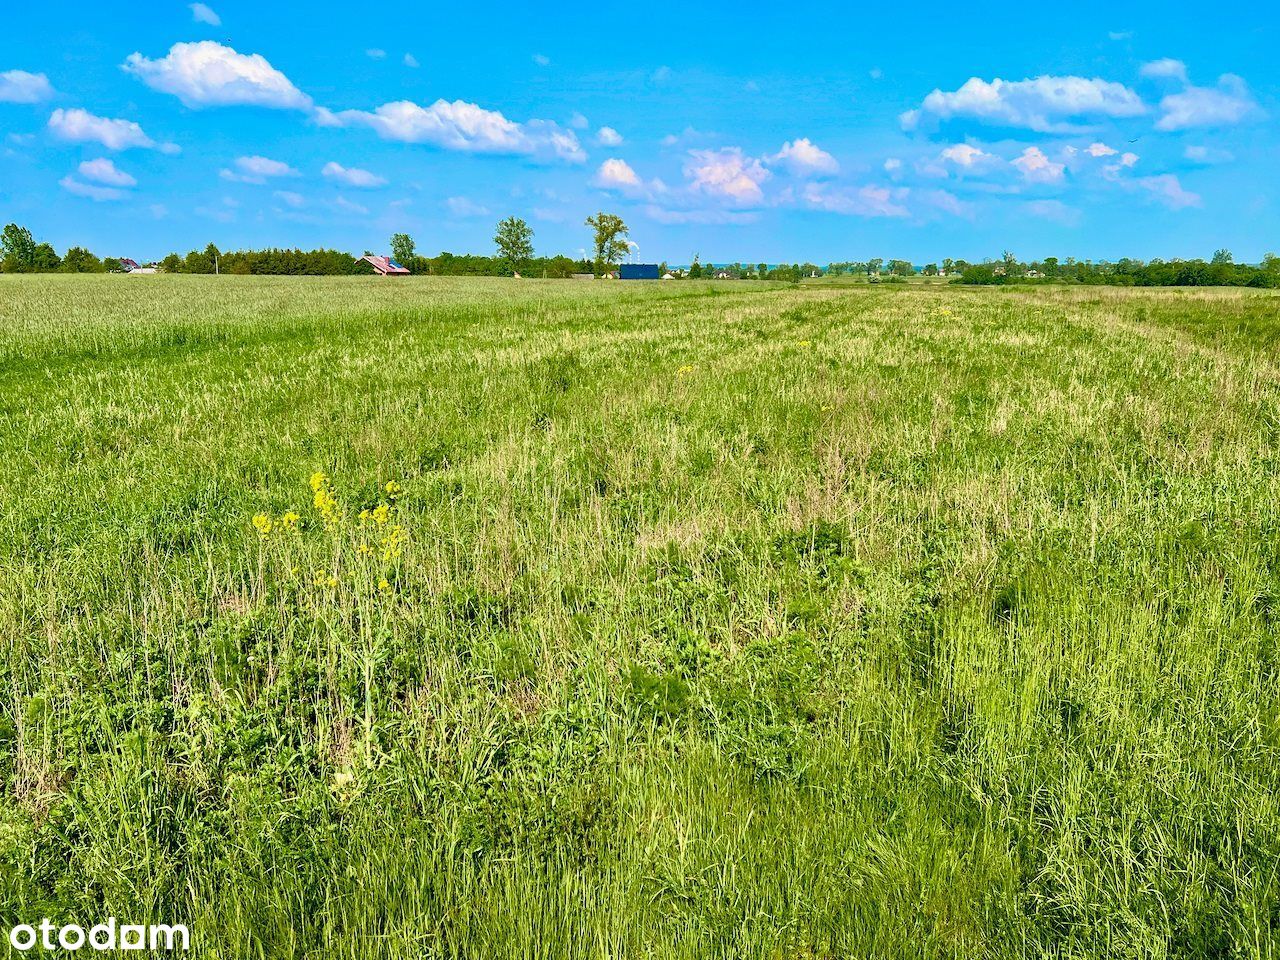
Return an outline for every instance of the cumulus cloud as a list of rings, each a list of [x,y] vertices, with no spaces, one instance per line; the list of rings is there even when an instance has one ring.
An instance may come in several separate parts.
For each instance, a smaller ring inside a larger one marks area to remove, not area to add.
[[[122,68],[155,90],[176,96],[185,105],[192,108],[211,106],[248,105],[282,109],[310,110],[312,100],[296,88],[289,79],[259,54],[244,55],[213,40],[191,43],[175,43],[165,57],[153,61],[136,52],[128,57]]]
[[[1189,85],[1179,92],[1165,96],[1159,103],[1161,116],[1154,126],[1160,131],[1176,131],[1190,128],[1232,125],[1239,122],[1255,111],[1256,105],[1243,78],[1230,74],[1224,74],[1219,79],[1216,87],[1201,87]]]
[[[803,200],[812,207],[836,213],[866,217],[906,217],[911,214],[901,201],[905,200],[909,194],[908,187],[891,188],[868,185],[855,189],[830,189],[818,184],[808,184],[804,191]]]
[[[385,139],[411,143],[429,143],[446,149],[470,152],[516,155],[576,162],[583,162],[587,158],[574,132],[549,121],[536,119],[521,123],[509,120],[501,113],[461,100],[451,102],[440,99],[427,108],[410,101],[398,101],[385,104],[372,111],[349,110],[336,113],[321,110],[317,120],[324,125],[340,126],[367,125]]]
[[[415,56],[410,53],[405,53],[403,56],[403,65],[409,68],[418,68],[420,65]]]
[[[85,183],[69,175],[59,180],[59,185],[71,194],[101,202],[121,199],[126,195],[124,191],[116,187],[102,186],[90,183]]]
[[[820,148],[807,138],[799,138],[793,141],[785,142],[780,151],[771,158],[772,162],[782,164],[794,174],[800,176],[821,174],[832,175],[839,172],[839,164],[833,156]]]
[[[1090,144],[1086,151],[1091,157],[1098,158],[1116,155],[1118,151],[1114,148],[1102,142],[1095,142]]]
[[[1144,64],[1140,70],[1141,75],[1149,78],[1178,80],[1185,83],[1188,78],[1186,65],[1182,61],[1171,58],[1164,58]]]
[[[1135,92],[1122,84],[1101,79],[1072,76],[1042,76],[1032,79],[1009,81],[997,78],[989,82],[974,76],[955,91],[945,92],[937,88],[926,97],[920,108],[902,115],[903,126],[909,130],[927,119],[967,118],[994,125],[1025,128],[1038,132],[1067,133],[1081,130],[1080,122],[1098,118],[1117,118],[1141,115],[1148,109]]]
[[[124,188],[136,186],[138,181],[132,176],[116,167],[112,160],[105,157],[80,163],[78,169],[80,176],[89,181],[111,187]]]
[[[546,67],[550,65],[551,61],[549,57],[540,53],[536,53],[532,55],[532,59],[535,64],[541,67]]]
[[[1027,147],[1020,156],[1009,162],[1018,169],[1026,181],[1032,183],[1053,183],[1062,181],[1065,169],[1065,164],[1052,161],[1039,147]]]
[[[210,7],[203,3],[197,2],[189,5],[192,15],[194,21],[212,26],[220,26],[221,22],[220,18]]]
[[[491,212],[488,208],[464,196],[451,196],[445,201],[445,205],[453,217],[460,218],[465,218],[487,216]]]
[[[570,117],[569,126],[578,130],[586,130],[589,126],[589,120],[584,114],[575,111]]]
[[[31,73],[20,70],[0,71],[0,102],[23,103],[38,103],[53,97],[55,91],[44,73]]]
[[[1201,205],[1201,198],[1198,194],[1185,190],[1175,174],[1165,174],[1135,179],[1133,183],[1139,188],[1145,191],[1158,202],[1174,210],[1178,210],[1190,207],[1197,207]]]
[[[291,191],[282,191],[278,190],[273,192],[273,197],[292,209],[298,209],[306,205],[306,200],[301,194]]]
[[[976,170],[999,162],[1000,157],[967,143],[962,143],[946,147],[939,153],[939,159],[952,164],[965,170]]]
[[[358,168],[347,168],[331,160],[321,170],[323,177],[340,182],[352,187],[368,189],[384,186],[387,182],[385,179],[366,170]]]
[[[607,126],[603,126],[597,132],[596,137],[596,141],[598,145],[609,147],[617,146],[623,144],[623,138],[614,128]]]
[[[219,176],[228,181],[256,184],[264,184],[268,178],[299,176],[299,172],[286,163],[257,155],[238,157],[234,163],[235,169],[222,169]]]
[[[623,159],[611,158],[604,161],[599,168],[593,180],[596,185],[611,189],[632,189],[641,187],[641,180],[632,167]]]
[[[771,174],[758,159],[746,156],[739,147],[714,150],[691,150],[684,168],[684,173],[692,190],[733,203],[743,205],[759,204],[763,199],[762,184],[770,178]]]
[[[117,151],[133,148],[158,149],[167,153],[177,152],[178,148],[172,144],[158,144],[144,132],[141,126],[133,121],[98,117],[81,108],[64,109],[58,108],[53,111],[48,122],[48,128],[60,139],[71,142],[96,142],[110,150]]]

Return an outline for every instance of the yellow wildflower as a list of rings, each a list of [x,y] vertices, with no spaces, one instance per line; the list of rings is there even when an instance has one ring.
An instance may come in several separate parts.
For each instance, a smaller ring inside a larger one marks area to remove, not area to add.
[[[262,536],[266,536],[270,534],[274,525],[271,515],[266,513],[258,513],[253,516],[252,523]]]
[[[358,552],[363,556],[371,556],[377,552],[370,545],[363,543],[358,546]]]
[[[372,511],[372,518],[380,525],[386,523],[389,518],[389,506],[386,504],[381,504]]]
[[[316,471],[311,477],[309,482],[313,491],[318,492],[328,486],[329,480],[326,474],[321,471]]]
[[[378,586],[379,593],[389,593],[391,590],[391,585],[385,577],[380,579]]]
[[[291,510],[283,514],[279,519],[279,525],[283,528],[291,529],[295,527],[300,518],[298,513]]]
[[[384,490],[388,497],[393,498],[397,496],[402,491],[402,487],[394,480],[388,480],[385,485]]]
[[[689,374],[693,372],[695,368],[691,365],[682,365],[678,370],[678,375],[682,375],[681,376]]]

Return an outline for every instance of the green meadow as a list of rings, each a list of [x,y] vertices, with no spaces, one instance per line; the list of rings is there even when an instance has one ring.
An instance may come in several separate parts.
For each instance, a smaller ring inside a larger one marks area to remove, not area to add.
[[[1242,290],[560,282],[469,279],[161,277],[0,277],[0,923],[189,923],[196,956],[259,958],[1268,958],[1280,951],[1280,295]]]

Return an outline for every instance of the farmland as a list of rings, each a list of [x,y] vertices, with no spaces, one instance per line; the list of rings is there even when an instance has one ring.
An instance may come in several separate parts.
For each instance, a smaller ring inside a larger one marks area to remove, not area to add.
[[[623,284],[468,279],[163,277],[3,277],[0,299],[0,917],[190,923],[196,953],[220,957],[1275,957],[1280,923],[1280,298],[1269,291],[905,285]]]

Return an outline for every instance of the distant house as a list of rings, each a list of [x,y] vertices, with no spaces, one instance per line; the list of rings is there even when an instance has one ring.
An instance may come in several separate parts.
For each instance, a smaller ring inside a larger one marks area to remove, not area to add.
[[[388,257],[373,255],[365,255],[360,260],[370,263],[379,276],[409,276],[410,271]]]
[[[137,266],[133,269],[127,271],[127,275],[133,276],[148,275],[153,275],[159,272],[157,267],[152,264],[147,266]]]
[[[593,281],[596,279],[594,273],[575,273],[571,275],[571,279],[581,281]]]
[[[659,279],[659,268],[657,264],[622,264],[619,268],[619,278],[623,280],[654,280]]]
[[[617,271],[606,271],[601,275],[601,279],[606,280],[615,280],[619,278],[619,275]]]
[[[127,258],[122,258],[119,262],[122,271],[126,273],[135,271],[139,269],[139,264],[134,260]]]
[[[672,280],[677,279],[672,273],[668,272],[661,276],[660,280]]]

